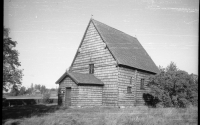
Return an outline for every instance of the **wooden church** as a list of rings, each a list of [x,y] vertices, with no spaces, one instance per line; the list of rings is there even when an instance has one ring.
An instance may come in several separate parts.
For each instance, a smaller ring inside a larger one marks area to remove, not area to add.
[[[148,81],[148,76],[157,74],[159,71],[157,67],[151,58],[142,46],[138,40],[138,39],[118,30],[96,20],[90,18],[90,20],[72,63],[69,70],[64,73],[56,82],[56,84],[59,84],[59,92],[58,96],[59,100],[59,105],[68,106],[131,106],[142,105],[144,104],[143,95],[144,92],[148,91],[146,85]]]

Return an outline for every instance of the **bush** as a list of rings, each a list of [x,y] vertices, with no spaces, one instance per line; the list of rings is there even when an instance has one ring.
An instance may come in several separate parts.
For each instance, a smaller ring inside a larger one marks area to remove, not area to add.
[[[162,69],[160,73],[154,76],[151,76],[150,78],[150,82],[146,85],[149,86],[151,90],[148,94],[152,96],[152,99],[150,99],[154,102],[149,104],[155,106],[158,102],[164,106],[162,107],[177,107],[184,108],[191,104],[196,105],[198,104],[198,80],[195,81],[192,76],[193,75],[189,75],[187,72],[180,70],[177,69],[174,63],[171,63],[166,69]],[[153,99],[159,99],[157,100],[152,100]]]
[[[183,98],[179,98],[178,101],[178,107],[184,107],[185,108],[189,106],[190,104],[190,103],[187,99]]]
[[[150,94],[146,93],[144,93],[143,96],[144,102],[145,100],[145,105],[152,107],[158,107],[156,105],[160,102],[158,98],[155,97]]]
[[[44,93],[43,96],[43,103],[49,103],[50,101],[50,93]]]

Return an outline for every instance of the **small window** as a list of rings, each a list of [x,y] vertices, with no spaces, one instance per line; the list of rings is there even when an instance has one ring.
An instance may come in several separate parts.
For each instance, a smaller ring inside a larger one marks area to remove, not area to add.
[[[94,72],[94,64],[89,64],[89,74],[93,74]]]
[[[129,85],[127,88],[127,93],[133,93],[131,91],[131,87]]]
[[[141,82],[140,89],[144,89],[144,79],[141,79]]]
[[[130,84],[132,84],[132,77],[130,77]]]

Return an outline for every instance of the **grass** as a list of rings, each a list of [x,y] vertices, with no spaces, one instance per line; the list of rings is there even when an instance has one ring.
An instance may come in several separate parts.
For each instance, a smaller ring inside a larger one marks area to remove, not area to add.
[[[32,112],[27,118],[26,116],[15,118],[3,117],[4,123],[2,124],[7,125],[62,125],[162,125],[196,125],[198,124],[197,120],[198,114],[197,116],[198,108],[196,107],[191,106],[185,109],[165,108],[155,108],[139,107],[135,107],[125,108],[121,109],[112,107],[96,107],[74,108],[60,108],[54,105],[50,105],[52,106],[48,106],[32,107],[32,109],[38,109],[37,112]],[[15,110],[20,110],[19,106],[18,108],[15,108]],[[7,112],[12,111],[11,109],[8,109]],[[4,109],[3,114],[6,112]],[[25,110],[21,110],[22,113]],[[43,112],[43,109],[47,109],[45,110]],[[31,107],[28,108],[31,109]]]

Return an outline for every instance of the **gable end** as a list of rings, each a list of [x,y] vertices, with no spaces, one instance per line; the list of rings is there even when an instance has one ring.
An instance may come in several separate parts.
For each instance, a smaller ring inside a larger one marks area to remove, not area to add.
[[[92,22],[91,18],[90,20],[85,31],[80,44],[75,55],[71,65],[69,69],[70,72],[71,70],[73,65],[76,58],[78,54],[79,49],[81,46],[83,42],[86,35],[86,34],[91,22]]]
[[[100,37],[102,40],[106,45],[107,46],[109,45],[107,45],[104,39],[98,29],[93,21],[91,21],[93,24]],[[117,67],[119,63],[117,62],[119,62],[112,52],[109,48],[109,47],[106,48],[108,49],[110,53],[114,59],[117,63]]]

